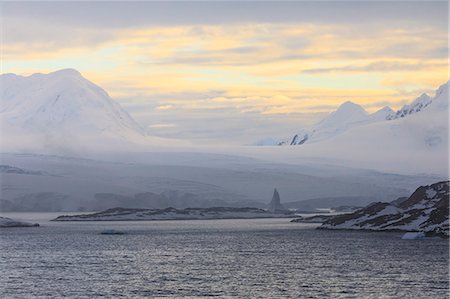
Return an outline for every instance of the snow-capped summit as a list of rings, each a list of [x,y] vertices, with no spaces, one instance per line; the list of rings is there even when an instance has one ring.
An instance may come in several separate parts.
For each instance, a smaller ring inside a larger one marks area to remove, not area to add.
[[[390,120],[400,118],[402,118],[411,114],[416,113],[420,111],[429,105],[431,104],[432,98],[425,93],[421,95],[410,104],[405,105],[399,110],[394,114],[390,115],[387,119]]]
[[[321,121],[316,125],[319,127],[328,127],[337,125],[339,126],[356,122],[363,121],[367,118],[368,113],[361,106],[354,103],[350,101],[347,101],[340,105],[336,111],[331,113],[330,115]]]
[[[59,77],[63,76],[67,76],[82,77],[81,73],[77,70],[72,68],[65,68],[67,69],[63,69],[55,71],[51,73],[49,73],[49,75],[54,76],[59,76]]]
[[[390,116],[395,113],[393,109],[392,111],[392,108],[388,106],[386,106],[369,115],[370,118],[374,121],[380,121],[387,120],[389,116]]]
[[[353,127],[342,134],[331,139],[316,144],[312,144],[302,150],[302,153],[320,157],[325,156],[329,158],[334,157],[348,161],[358,161],[357,166],[374,165],[374,161],[386,170],[394,170],[397,164],[399,160],[410,169],[418,169],[424,165],[431,164],[420,170],[425,171],[432,167],[436,167],[440,173],[448,173],[449,130],[448,97],[448,84],[444,84],[436,92],[429,105],[418,112],[396,119],[375,122]]]
[[[279,145],[300,145],[306,143],[312,143],[332,138],[342,133],[355,126],[379,120],[380,114],[387,112],[385,110],[381,110],[374,115],[370,115],[359,105],[349,101],[347,101],[339,106],[337,110],[331,113],[325,118],[316,124],[308,128],[301,129],[292,139],[280,142]]]
[[[449,82],[440,86],[433,98],[424,93],[408,105],[406,105],[396,112],[387,106],[369,115],[361,106],[348,101],[339,106],[337,110],[331,113],[321,121],[311,127],[302,129],[289,140],[282,141],[277,145],[299,145],[332,139],[345,132],[374,123],[381,123],[403,118],[414,114],[424,114],[422,118],[432,119],[437,117],[444,118],[448,117],[445,112],[448,111],[448,88]],[[430,137],[426,143],[435,145],[437,141],[443,138],[432,138]],[[428,116],[428,114],[434,114],[434,116]]]
[[[441,110],[448,109],[449,99],[448,89],[450,82],[450,80],[444,84],[440,86],[437,90],[431,106],[436,107],[435,109],[439,109]]]
[[[0,76],[1,91],[0,114],[0,120],[7,131],[16,129],[48,139],[58,139],[84,137],[89,137],[96,139],[104,137],[122,140],[129,140],[147,134],[144,130],[130,115],[101,88],[83,77],[79,72],[73,69],[65,69],[47,74],[35,74],[25,77],[12,74],[5,74]]]
[[[450,78],[448,81],[440,86],[436,92],[436,93],[435,97],[439,97],[445,94],[449,95],[448,94],[448,87],[450,83]]]

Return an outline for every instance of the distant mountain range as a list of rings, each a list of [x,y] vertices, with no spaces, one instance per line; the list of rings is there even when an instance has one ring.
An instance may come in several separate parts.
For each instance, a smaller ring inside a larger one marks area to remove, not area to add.
[[[130,203],[133,208],[152,207],[159,208],[169,204],[177,207],[223,205],[241,206],[256,202],[265,204],[275,186],[279,190],[286,205],[306,209],[344,205],[363,205],[372,200],[392,199],[406,194],[418,185],[448,178],[448,84],[441,87],[430,102],[425,96],[406,107],[399,113],[386,108],[372,114],[366,113],[361,107],[349,102],[318,124],[316,129],[303,146],[242,147],[210,147],[200,144],[186,147],[176,141],[151,136],[118,104],[102,89],[84,78],[75,70],[67,69],[47,74],[36,74],[26,77],[9,74],[1,75],[0,129],[2,134],[0,176],[2,187],[1,209],[13,211],[67,211],[101,209]],[[309,199],[315,199],[308,202],[297,203]]]
[[[0,81],[2,85],[0,109],[0,119],[4,141],[2,147],[12,151],[16,148],[13,143],[32,145],[41,145],[45,148],[68,148],[99,145],[109,149],[129,144],[166,145],[177,143],[178,141],[151,136],[115,101],[101,88],[83,77],[77,70],[65,69],[47,74],[35,74],[26,77],[13,74],[0,74]],[[446,131],[448,127],[448,82],[438,89],[434,97],[423,94],[411,103],[394,112],[390,107],[385,107],[372,114],[367,113],[361,106],[351,102],[345,102],[335,111],[313,126],[301,129],[293,137],[281,141],[274,138],[268,138],[257,143],[257,145],[299,145],[314,144],[330,141],[334,144],[340,145],[349,141],[353,142],[363,136],[366,141],[369,137],[378,144],[382,136],[387,143],[393,138],[407,139],[412,128],[427,132],[422,136],[417,135],[411,138],[422,138],[424,143],[433,146],[444,143],[448,138]]]
[[[284,140],[278,140],[275,138],[267,138],[256,143],[256,145],[301,145],[320,142],[327,140],[331,140],[347,132],[350,132],[355,129],[367,128],[366,134],[371,135],[370,131],[372,127],[367,125],[378,123],[386,123],[384,130],[392,130],[391,125],[396,126],[399,122],[388,122],[390,121],[408,117],[419,112],[429,110],[429,118],[439,118],[446,110],[448,113],[448,82],[437,89],[434,97],[423,94],[409,104],[404,106],[397,111],[393,111],[390,107],[385,107],[371,114],[367,113],[361,106],[352,102],[348,101],[339,106],[337,110],[331,113],[313,126],[301,129],[291,138]],[[432,116],[434,110],[437,114]],[[446,119],[442,119],[443,124]]]

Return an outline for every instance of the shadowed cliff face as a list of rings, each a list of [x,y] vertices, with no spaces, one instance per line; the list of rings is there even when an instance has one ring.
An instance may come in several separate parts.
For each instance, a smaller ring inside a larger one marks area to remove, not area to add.
[[[416,231],[424,231],[430,234],[437,234],[445,236],[449,236],[449,181],[444,181],[433,184],[429,186],[421,186],[407,199],[399,202],[395,201],[388,203],[377,202],[355,212],[351,214],[341,215],[332,218],[326,221],[320,228],[331,229],[354,229],[377,230],[393,230]]]

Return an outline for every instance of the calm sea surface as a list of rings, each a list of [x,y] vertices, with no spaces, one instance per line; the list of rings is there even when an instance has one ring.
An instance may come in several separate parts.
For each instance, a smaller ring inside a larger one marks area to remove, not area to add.
[[[289,223],[288,219],[168,221],[140,222],[48,222],[55,214],[15,214],[16,218],[36,219],[43,226],[36,228],[16,228],[0,229],[0,298],[90,298],[103,297],[108,298],[203,297],[207,296],[249,298],[448,298],[449,284],[449,241],[434,237],[421,241],[400,240],[402,233],[376,233],[316,230],[314,225],[309,224]],[[118,229],[126,231],[127,235],[99,235],[103,229]]]

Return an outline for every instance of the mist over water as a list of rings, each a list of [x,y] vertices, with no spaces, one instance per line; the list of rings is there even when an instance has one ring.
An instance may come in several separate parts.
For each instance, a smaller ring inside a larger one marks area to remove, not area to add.
[[[407,196],[420,185],[429,184],[443,179],[442,177],[426,175],[402,175],[309,162],[299,165],[285,164],[236,156],[199,153],[142,153],[86,158],[31,154],[2,154],[2,166],[0,176],[2,184],[2,196],[0,200],[0,211],[6,212],[17,211],[33,211],[37,212],[60,211],[98,211],[116,207],[133,208],[165,208],[170,207],[181,208],[192,207],[233,206],[238,207],[251,206],[264,208],[271,199],[273,188],[278,188],[282,203],[311,200],[309,209],[338,207],[342,205],[363,206],[373,201],[391,201],[401,196]],[[320,198],[336,198],[340,201],[330,206],[318,206]]]

